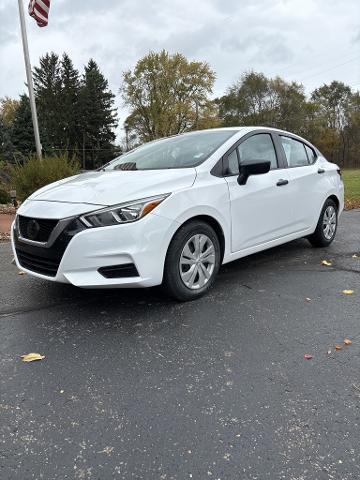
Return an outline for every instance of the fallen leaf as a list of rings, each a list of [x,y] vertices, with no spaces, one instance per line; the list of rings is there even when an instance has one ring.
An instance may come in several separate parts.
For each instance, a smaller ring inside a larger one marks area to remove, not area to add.
[[[323,260],[321,261],[322,265],[327,266],[332,266],[332,262],[331,261]]]
[[[342,291],[343,294],[348,295],[352,295],[354,292],[355,291],[350,289],[346,289]]]
[[[313,355],[309,354],[304,354],[304,358],[307,360],[309,360],[313,358]]]
[[[342,349],[342,345],[338,344],[336,344],[335,347],[336,350],[341,350]]]
[[[309,302],[311,301],[311,298],[306,297],[305,300]]]
[[[352,258],[358,258],[360,257],[356,254],[354,254],[353,253]]]
[[[327,351],[328,356],[329,355],[333,352],[329,349],[328,351]]]
[[[347,345],[351,345],[352,343],[352,341],[350,339],[346,338],[344,340],[344,344]]]
[[[42,360],[46,357],[38,353],[28,353],[30,354],[22,355],[21,357],[23,362],[31,362],[35,361]]]
[[[22,271],[18,271],[18,275],[26,275],[26,272]]]

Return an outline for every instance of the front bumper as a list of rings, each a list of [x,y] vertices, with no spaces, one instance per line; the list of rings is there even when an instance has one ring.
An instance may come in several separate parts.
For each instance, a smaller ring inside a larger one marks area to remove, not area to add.
[[[158,285],[162,283],[164,264],[167,250],[172,237],[180,224],[155,214],[151,213],[138,222],[101,228],[91,228],[80,231],[69,238],[60,237],[49,248],[27,243],[19,234],[16,222],[13,223],[11,239],[16,265],[22,270],[36,277],[52,281],[72,284],[79,287],[90,288],[133,287],[148,287]],[[133,263],[138,275],[115,278],[107,278],[99,272],[102,267],[125,266]],[[40,259],[45,258],[52,268],[56,269],[49,275],[31,269],[31,264],[27,263],[29,258],[39,258],[40,265],[48,265]]]

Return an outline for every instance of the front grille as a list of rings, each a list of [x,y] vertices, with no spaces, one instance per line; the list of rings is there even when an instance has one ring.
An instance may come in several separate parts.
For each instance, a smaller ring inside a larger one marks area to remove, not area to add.
[[[53,230],[57,224],[59,220],[32,218],[19,215],[18,217],[20,233],[23,238],[39,242],[47,242]]]
[[[100,274],[106,278],[119,278],[138,277],[139,274],[135,265],[131,263],[127,264],[115,265],[104,267],[99,268],[98,271]]]
[[[20,264],[25,268],[34,272],[48,276],[55,277],[61,260],[61,258],[56,260],[47,258],[17,250],[17,256]]]
[[[14,239],[17,258],[21,266],[26,269],[49,277],[55,277],[64,253],[72,238],[78,233],[87,228],[79,220],[75,218],[68,223],[61,232],[50,247],[28,243],[20,238],[19,237],[19,233],[17,228],[14,229]]]

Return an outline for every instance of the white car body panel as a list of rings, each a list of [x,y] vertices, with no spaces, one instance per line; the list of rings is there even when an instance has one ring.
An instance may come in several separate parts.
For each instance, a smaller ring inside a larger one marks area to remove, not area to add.
[[[254,246],[260,245],[295,232],[296,228],[291,210],[289,207],[289,190],[284,187],[276,187],[277,180],[288,178],[286,170],[273,170],[264,175],[260,175],[249,177],[247,183],[240,188],[237,180],[237,176],[227,177],[227,181],[230,194],[232,226],[232,253]]]
[[[48,280],[67,283],[86,288],[147,287],[162,284],[166,254],[171,241],[179,227],[192,218],[200,216],[216,223],[221,230],[224,241],[223,263],[314,233],[324,201],[331,196],[335,196],[339,204],[339,215],[343,208],[344,197],[343,184],[335,166],[320,155],[314,164],[302,167],[274,169],[266,174],[250,176],[245,185],[238,185],[237,176],[222,177],[214,176],[210,171],[228,150],[244,135],[257,130],[256,126],[233,129],[238,131],[202,164],[197,167],[161,170],[89,172],[56,182],[37,191],[19,208],[18,215],[38,219],[68,219],[110,206],[163,194],[172,193],[157,208],[140,220],[132,223],[96,228],[85,228],[71,239],[61,259],[56,275],[52,277],[25,268],[19,260],[16,250],[14,228],[12,228],[12,245],[17,266],[31,275]],[[98,269],[105,266],[129,264],[134,264],[140,274],[136,277],[116,278],[106,278],[99,273]],[[288,180],[288,184],[280,187],[276,184],[280,179]],[[324,173],[318,175],[318,169],[323,169]]]
[[[66,201],[30,200],[29,199],[22,204],[18,210],[18,214],[41,219],[60,219],[80,215],[87,212],[101,208],[103,206],[99,205],[86,203],[74,203]]]
[[[88,172],[72,177],[66,182],[45,189],[32,195],[31,200],[36,201],[43,200],[60,202],[65,201],[75,203],[86,203],[107,206],[161,194],[168,193],[169,184],[171,187],[171,191],[175,192],[184,188],[191,187],[194,182],[196,176],[196,172],[195,168],[186,168],[186,169],[130,171],[116,171],[106,172],[100,171]]]

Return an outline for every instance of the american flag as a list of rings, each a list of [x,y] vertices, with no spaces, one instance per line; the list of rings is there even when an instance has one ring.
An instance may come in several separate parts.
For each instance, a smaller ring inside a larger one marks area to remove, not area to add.
[[[33,17],[36,21],[39,27],[43,27],[47,26],[48,22],[48,17],[50,5],[50,0],[30,0],[28,9],[29,15]]]

